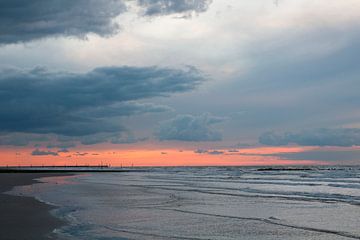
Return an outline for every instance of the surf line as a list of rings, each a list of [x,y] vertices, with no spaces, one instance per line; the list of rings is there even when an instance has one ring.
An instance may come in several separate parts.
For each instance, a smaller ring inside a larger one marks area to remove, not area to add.
[[[164,187],[143,186],[139,185],[131,185],[129,186],[134,186],[141,187],[145,189],[157,189],[174,191],[189,192],[195,192],[205,194],[219,195],[228,196],[238,197],[257,198],[281,199],[289,200],[302,201],[312,202],[329,203],[334,203],[338,202],[345,203],[350,205],[359,206],[360,204],[359,202],[350,202],[342,199],[326,198],[315,198],[303,196],[298,196],[294,195],[294,196],[272,195],[262,195],[256,194],[258,195],[252,195],[237,193],[231,193],[215,191],[210,191],[213,190],[224,190],[224,188],[209,187],[205,187],[201,189],[211,189],[211,190],[191,189],[184,189]],[[239,189],[237,190],[244,191],[244,189],[243,189]]]
[[[153,237],[158,237],[170,239],[175,239],[192,240],[210,240],[207,238],[198,238],[190,237],[172,236],[149,233],[140,232],[136,231],[132,231],[123,229],[120,229],[112,227],[102,225],[102,227],[103,227],[109,230],[117,232],[121,232],[131,234],[146,236]]]
[[[216,214],[197,212],[182,210],[178,209],[162,208],[155,208],[159,210],[172,211],[191,214],[195,214],[199,215],[216,217],[223,218],[237,219],[242,220],[259,221],[270,224],[275,225],[287,227],[297,229],[316,232],[330,234],[349,238],[354,239],[360,239],[360,236],[357,236],[350,233],[338,231],[322,229],[315,228],[309,227],[299,226],[283,223],[273,221],[269,219],[252,217],[244,217],[232,216]]]

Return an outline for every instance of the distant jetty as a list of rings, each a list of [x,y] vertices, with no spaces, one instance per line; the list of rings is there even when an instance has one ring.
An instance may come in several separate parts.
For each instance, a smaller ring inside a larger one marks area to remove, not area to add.
[[[74,165],[52,166],[47,166],[44,165],[40,166],[6,166],[0,167],[0,173],[67,173],[71,172],[78,173],[104,172],[144,172],[144,169],[130,168],[113,168],[108,165]]]

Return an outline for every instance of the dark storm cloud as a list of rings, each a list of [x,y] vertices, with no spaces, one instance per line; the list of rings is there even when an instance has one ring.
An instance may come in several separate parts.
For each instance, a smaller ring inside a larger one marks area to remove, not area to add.
[[[128,144],[140,142],[145,141],[149,138],[144,137],[142,138],[140,138],[136,137],[132,134],[127,133],[127,134],[122,133],[110,139],[110,142],[113,144]]]
[[[64,143],[52,144],[48,144],[46,147],[50,149],[54,148],[65,149],[72,148],[76,146],[76,144],[72,142],[62,142]]]
[[[81,144],[86,145],[92,145],[107,142],[109,142],[113,144],[128,144],[140,142],[147,140],[148,139],[144,137],[142,138],[135,137],[133,133],[127,130],[125,130],[121,132],[99,133],[90,135],[75,137],[71,137],[67,139],[64,139],[64,141],[73,141],[75,140],[80,142]]]
[[[47,134],[51,133],[76,137],[104,132],[113,133],[125,131],[124,127],[119,124],[118,116],[129,116],[146,112],[157,112],[167,110],[165,106],[159,106],[148,103],[138,103],[134,101],[147,99],[152,97],[167,96],[173,93],[189,91],[196,87],[204,79],[195,68],[189,67],[185,69],[175,69],[151,67],[124,67],[108,67],[98,68],[86,73],[51,72],[43,68],[37,68],[30,70],[8,69],[0,70],[0,132],[7,133],[34,133]],[[114,139],[114,143],[120,140]]]
[[[59,36],[84,38],[91,33],[106,37],[117,33],[120,28],[119,24],[115,22],[115,18],[128,10],[125,3],[130,3],[124,0],[29,0],[2,0],[0,3],[0,44],[6,44],[24,42],[51,37],[61,37]],[[177,13],[186,14],[190,14],[193,12],[203,12],[207,10],[210,0],[139,0],[136,2],[143,10],[145,15],[151,16],[156,15],[164,15]]]
[[[170,111],[174,110],[170,108],[170,107],[162,105],[158,105],[151,103],[126,102],[122,102],[124,103],[113,104],[113,105],[106,108],[100,107],[94,108],[90,110],[88,109],[83,112],[81,112],[82,116],[87,116],[97,118],[101,118],[104,116],[109,116],[107,117],[114,116],[112,117],[121,116],[128,116],[137,114],[152,113],[157,113]]]
[[[58,156],[58,153],[57,152],[49,151],[44,151],[37,149],[33,151],[32,151],[31,155],[36,156],[43,156],[47,155]]]
[[[215,117],[208,114],[204,114],[199,116],[187,115],[179,115],[172,119],[165,121],[161,123],[158,130],[156,134],[160,140],[168,140],[191,141],[218,141],[222,139],[221,133],[213,128],[213,125],[223,122],[226,119],[219,117]]]
[[[19,146],[25,146],[29,144],[31,142],[44,142],[49,140],[51,139],[47,136],[39,134],[26,134],[18,133],[14,132],[16,133],[11,133],[0,135],[0,145]],[[35,144],[40,146],[42,144]]]
[[[93,134],[85,136],[75,137],[70,138],[69,141],[77,140],[80,141],[81,144],[86,145],[92,145],[100,143],[106,142],[110,139],[108,138],[112,138],[118,134],[116,133],[100,133],[96,134]],[[66,139],[65,141],[67,141]]]
[[[289,132],[282,134],[278,134],[273,132],[269,132],[262,134],[259,138],[259,142],[266,145],[277,146],[292,144],[295,144],[303,146],[342,146],[346,147],[360,145],[360,129],[356,128],[346,128],[328,129],[324,128],[322,129],[309,130],[296,133]]]
[[[103,36],[111,35],[116,32],[119,28],[118,24],[114,23],[112,19],[127,10],[122,0],[29,0],[2,0],[0,3],[0,44],[23,42],[39,39],[52,36],[73,36],[83,38],[89,33],[94,33]]]
[[[213,0],[138,0],[139,5],[144,8],[144,15],[150,16],[159,15],[165,15],[179,13],[187,15],[195,12],[197,13],[204,12],[207,10],[212,1]]]

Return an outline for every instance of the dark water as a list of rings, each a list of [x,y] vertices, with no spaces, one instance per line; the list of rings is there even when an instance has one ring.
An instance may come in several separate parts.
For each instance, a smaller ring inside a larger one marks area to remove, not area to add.
[[[201,168],[150,168],[143,172],[121,173],[98,173],[83,175],[65,180],[71,184],[55,184],[65,179],[61,178],[47,179],[48,183],[20,189],[43,200],[61,206],[54,214],[69,220],[71,224],[67,227],[58,230],[59,236],[64,239],[264,239],[360,239],[360,167],[323,168],[313,167],[309,169],[272,171],[261,171],[257,168],[225,167],[203,167]]]

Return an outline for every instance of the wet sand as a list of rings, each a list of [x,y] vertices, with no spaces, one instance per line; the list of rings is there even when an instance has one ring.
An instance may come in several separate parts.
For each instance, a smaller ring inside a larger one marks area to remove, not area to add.
[[[10,190],[14,187],[22,185],[29,185],[37,182],[35,178],[65,175],[69,174],[33,173],[0,173],[0,239],[6,240],[7,239],[15,239],[19,240],[24,239],[28,240],[51,239],[56,239],[52,234],[53,230],[65,224],[64,222],[51,215],[49,211],[54,208],[54,207],[38,201],[34,198],[30,197],[12,196],[3,193]]]

